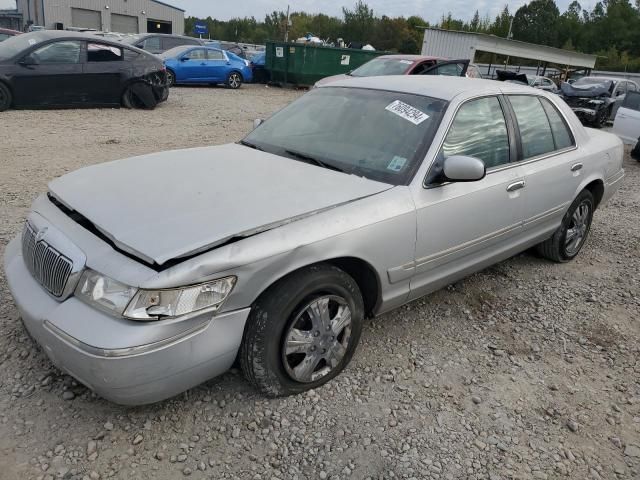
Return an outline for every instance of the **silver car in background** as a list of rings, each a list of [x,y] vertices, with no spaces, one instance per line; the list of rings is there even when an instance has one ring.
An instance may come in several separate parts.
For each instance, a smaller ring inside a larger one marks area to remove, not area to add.
[[[269,396],[294,394],[323,385],[347,366],[356,349],[365,317],[382,314],[535,245],[544,257],[560,263],[572,260],[585,244],[595,209],[610,198],[623,178],[623,143],[611,134],[584,128],[568,106],[554,95],[524,86],[476,79],[404,76],[350,79],[314,89],[267,120],[237,144],[164,152],[91,166],[52,180],[48,192],[35,200],[22,234],[5,248],[6,277],[26,328],[56,365],[107,399],[124,404],[141,404],[165,399],[226,371],[238,357],[247,380]]]

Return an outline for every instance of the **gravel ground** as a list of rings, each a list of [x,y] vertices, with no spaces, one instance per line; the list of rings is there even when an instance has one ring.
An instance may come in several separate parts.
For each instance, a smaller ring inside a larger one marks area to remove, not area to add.
[[[616,197],[596,213],[590,239],[577,260],[567,265],[552,264],[527,253],[493,267],[401,309],[368,322],[352,364],[334,382],[302,396],[274,400],[260,397],[235,369],[174,399],[150,406],[126,408],[106,402],[55,369],[26,334],[0,272],[0,477],[4,479],[104,478],[133,479],[217,478],[266,479],[348,478],[483,479],[640,479],[640,164],[626,158],[627,177]],[[0,255],[10,238],[19,232],[31,201],[50,179],[84,165],[153,151],[236,141],[251,128],[251,119],[265,116],[298,96],[298,92],[249,86],[235,92],[222,89],[174,88],[168,102],[152,112],[118,110],[12,111],[0,114],[0,191]]]

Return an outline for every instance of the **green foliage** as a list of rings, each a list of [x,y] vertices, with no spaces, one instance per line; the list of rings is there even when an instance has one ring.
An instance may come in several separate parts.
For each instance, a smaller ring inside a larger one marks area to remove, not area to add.
[[[596,2],[591,11],[587,10],[576,0],[572,1],[565,12],[560,12],[554,0],[531,0],[512,15],[507,4],[493,20],[476,10],[469,21],[454,18],[450,12],[442,15],[440,21],[434,26],[445,29],[478,32],[507,37],[512,19],[513,39],[599,55],[596,68],[614,70],[640,71],[640,0],[604,0]],[[290,15],[289,39],[293,40],[310,32],[333,43],[340,37],[347,42],[369,43],[378,49],[408,53],[420,53],[424,31],[420,27],[431,26],[424,18],[418,16],[400,17],[377,16],[364,0],[357,0],[351,9],[344,6],[342,18],[296,11]],[[250,43],[263,43],[267,40],[283,40],[287,26],[286,12],[274,11],[261,22],[252,17],[222,21],[211,18],[201,19],[190,17],[185,18],[185,31],[191,35],[196,19],[208,23],[211,38]],[[478,61],[490,61],[491,58],[480,55]]]

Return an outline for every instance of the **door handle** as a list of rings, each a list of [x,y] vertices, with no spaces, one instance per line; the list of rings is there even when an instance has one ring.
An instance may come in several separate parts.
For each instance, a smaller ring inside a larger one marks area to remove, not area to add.
[[[577,163],[571,166],[571,171],[574,172],[581,170],[583,168],[583,164],[581,163]]]
[[[525,187],[526,183],[524,180],[520,180],[522,181],[515,182],[511,184],[506,188],[507,192],[512,192],[516,191]]]
[[[204,63],[199,64],[202,66],[206,66],[206,63],[202,62]]]

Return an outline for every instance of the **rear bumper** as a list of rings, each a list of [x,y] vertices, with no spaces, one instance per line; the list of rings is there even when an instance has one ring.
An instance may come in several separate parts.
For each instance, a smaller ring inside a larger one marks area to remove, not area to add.
[[[138,405],[156,402],[178,394],[226,371],[234,362],[242,337],[249,308],[205,318],[201,322],[178,334],[145,344],[131,343],[131,329],[151,328],[143,323],[132,326],[130,322],[114,318],[90,307],[72,296],[62,303],[49,296],[33,278],[25,266],[20,249],[20,243],[16,238],[6,247],[4,265],[9,287],[27,330],[57,367],[74,377],[101,396],[116,403],[128,405]],[[91,341],[77,339],[69,329],[63,329],[60,325],[71,325],[78,322],[104,327],[105,322],[110,322],[110,329],[121,330],[121,345],[104,348],[99,335]]]

